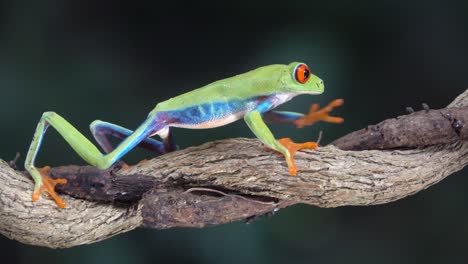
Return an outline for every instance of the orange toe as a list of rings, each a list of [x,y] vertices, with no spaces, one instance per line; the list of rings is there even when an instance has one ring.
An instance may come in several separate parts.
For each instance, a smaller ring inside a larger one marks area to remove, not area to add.
[[[291,176],[296,176],[297,174],[297,167],[294,162],[294,160],[292,160],[292,164],[293,165],[289,166],[289,172]]]
[[[138,165],[141,165],[147,163],[148,161],[148,159],[144,159],[140,161],[136,164]]]
[[[130,166],[127,164],[125,163],[121,166],[120,170],[126,170],[130,169]]]
[[[129,169],[134,166],[139,165],[141,165],[149,161],[146,159],[144,159],[140,161],[135,165],[128,165],[127,163],[123,162],[122,163],[120,170],[124,170],[124,171]]]
[[[342,99],[336,99],[334,100],[328,104],[328,106],[333,107],[338,107],[344,104],[344,100]]]
[[[60,179],[53,179],[48,176],[48,172],[50,169],[49,165],[42,168],[38,168],[38,170],[40,174],[42,179],[42,183],[40,187],[37,191],[33,192],[32,199],[33,201],[37,201],[39,198],[42,192],[45,192],[49,194],[54,200],[57,205],[61,208],[65,208],[66,204],[57,194],[54,189],[57,184],[64,184],[68,182],[66,181],[68,180],[59,178]]]

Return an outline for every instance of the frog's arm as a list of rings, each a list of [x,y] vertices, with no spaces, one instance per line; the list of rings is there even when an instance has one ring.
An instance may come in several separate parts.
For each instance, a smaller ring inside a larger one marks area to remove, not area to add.
[[[310,109],[308,114],[306,115],[300,113],[285,111],[269,111],[263,114],[263,116],[267,122],[282,123],[294,123],[296,126],[301,128],[307,125],[311,125],[319,121],[323,121],[333,123],[341,123],[345,120],[340,117],[329,116],[329,114],[334,108],[342,105],[344,101],[341,99],[336,99],[328,104],[325,108],[319,109],[319,105],[315,104],[311,105]]]
[[[315,149],[318,145],[314,142],[308,142],[300,144],[294,143],[291,139],[287,138],[276,140],[272,133],[263,121],[261,113],[270,107],[270,102],[266,101],[258,105],[254,110],[249,112],[245,115],[244,119],[249,127],[256,136],[265,144],[272,149],[277,151],[281,153],[285,156],[289,171],[291,175],[297,175],[297,169],[293,158],[294,154],[297,150],[307,148],[311,149]]]
[[[109,167],[118,160],[130,150],[136,146],[156,131],[162,129],[154,116],[150,115],[134,132],[127,137],[112,151],[104,155],[85,137],[68,122],[56,113],[52,112],[45,112],[42,116],[39,122],[25,161],[25,168],[31,175],[35,182],[35,186],[32,198],[35,202],[39,199],[41,192],[45,191],[50,194],[60,208],[64,208],[65,204],[61,198],[55,193],[54,188],[56,184],[63,184],[67,181],[63,179],[52,179],[47,176],[48,166],[42,169],[38,169],[34,166],[34,162],[42,141],[44,135],[49,125],[55,128],[59,133],[77,153],[81,157],[90,164],[98,168],[104,169]]]
[[[265,113],[264,112],[263,117],[266,122],[279,123],[292,123],[298,119],[304,116],[304,114],[295,112],[285,111],[269,111]]]
[[[307,142],[299,144],[295,143],[289,138],[283,138],[277,141],[262,119],[262,113],[266,121],[285,123],[293,123],[298,127],[303,127],[307,125],[310,125],[318,121],[324,121],[334,123],[340,123],[344,121],[341,117],[333,117],[328,115],[334,108],[343,104],[343,99],[336,99],[320,110],[317,104],[312,105],[308,114],[304,115],[299,113],[280,111],[269,111],[272,104],[267,100],[258,105],[253,111],[247,113],[244,118],[249,127],[258,138],[265,144],[272,149],[282,153],[285,157],[288,165],[289,171],[291,175],[296,175],[297,171],[293,156],[297,150],[308,148],[309,149],[314,149],[318,146],[316,142]]]

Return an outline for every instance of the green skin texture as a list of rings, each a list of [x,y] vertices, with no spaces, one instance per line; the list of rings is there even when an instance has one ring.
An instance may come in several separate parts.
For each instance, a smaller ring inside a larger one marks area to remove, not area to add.
[[[232,100],[246,100],[250,98],[261,96],[270,96],[276,94],[287,94],[291,97],[302,94],[321,94],[324,90],[323,81],[312,73],[307,83],[299,83],[294,76],[294,69],[300,62],[294,62],[287,65],[272,65],[261,67],[243,74],[220,80],[160,103],[150,112],[146,120],[114,149],[108,153],[104,154],[92,143],[68,122],[56,113],[52,112],[44,112],[38,124],[25,161],[25,167],[35,181],[35,193],[42,186],[42,179],[38,170],[35,166],[34,162],[46,130],[49,125],[55,128],[81,158],[93,166],[102,169],[106,169],[116,162],[117,158],[128,149],[137,145],[141,137],[152,123],[153,119],[158,112],[180,110],[191,106],[195,106],[213,102],[220,102]],[[258,138],[270,148],[280,152],[285,156],[289,167],[291,158],[288,149],[277,141],[263,120],[261,111],[256,108],[245,113],[244,118],[249,127]]]

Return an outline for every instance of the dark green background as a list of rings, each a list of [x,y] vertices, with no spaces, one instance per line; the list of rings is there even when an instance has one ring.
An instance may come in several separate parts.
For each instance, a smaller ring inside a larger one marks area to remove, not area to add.
[[[298,130],[290,126],[271,125],[277,137],[290,136],[297,141],[315,139],[319,130],[324,130],[324,143],[359,128],[403,113],[406,106],[419,107],[425,101],[433,108],[442,108],[468,87],[467,71],[468,47],[468,4],[443,1],[282,1],[249,1],[198,3],[167,2],[71,1],[0,1],[0,68],[1,158],[11,159],[17,150],[24,156],[41,113],[48,110],[57,111],[89,137],[88,123],[97,118],[129,127],[137,126],[156,103],[211,82],[267,64],[300,61],[308,63],[313,72],[324,79],[326,87],[325,95],[297,98],[281,108],[305,112],[313,101],[324,104],[335,98],[345,98],[345,106],[336,112],[347,120],[343,125],[319,125]],[[238,223],[204,229],[136,230],[96,244],[61,250],[53,250],[25,245],[0,237],[1,263],[143,263],[399,263],[465,263],[468,259],[468,175],[465,169],[429,189],[400,201],[380,206],[325,209],[302,205],[282,210],[271,218],[265,218],[250,225]],[[183,147],[228,137],[254,137],[242,121],[222,128],[207,130],[175,130],[177,143]],[[45,139],[37,165],[83,164],[52,128]],[[136,150],[124,160],[133,162],[153,154]]]

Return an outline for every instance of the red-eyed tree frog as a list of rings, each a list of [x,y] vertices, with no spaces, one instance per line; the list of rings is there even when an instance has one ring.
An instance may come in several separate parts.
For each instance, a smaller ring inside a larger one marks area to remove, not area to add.
[[[313,149],[317,147],[317,142],[309,142],[298,144],[287,138],[276,140],[264,121],[295,124],[299,128],[321,121],[336,123],[344,122],[342,118],[329,116],[328,113],[335,107],[342,105],[343,100],[339,99],[333,101],[321,110],[317,104],[312,105],[307,115],[291,112],[273,111],[274,108],[301,94],[321,94],[324,90],[324,83],[320,78],[313,74],[305,63],[294,62],[287,65],[271,65],[258,68],[249,72],[215,82],[160,103],[151,111],[146,119],[133,131],[114,124],[97,120],[89,124],[92,134],[105,153],[101,153],[96,146],[92,143],[68,122],[55,112],[45,112],[40,119],[25,161],[25,168],[31,175],[35,182],[32,200],[37,202],[42,192],[47,192],[55,201],[60,208],[65,208],[65,203],[54,191],[56,184],[66,184],[66,179],[51,179],[47,173],[50,167],[36,168],[34,163],[44,135],[49,125],[55,128],[59,133],[77,153],[82,158],[91,165],[101,169],[107,169],[136,146],[148,149],[160,153],[165,153],[176,149],[170,128],[175,127],[198,129],[212,128],[225,125],[243,118],[254,134],[268,147],[284,155],[291,175],[296,175],[297,171],[293,156],[297,150],[306,148]],[[123,140],[115,148],[108,140],[109,135]],[[161,142],[150,137],[158,135],[163,141]]]

